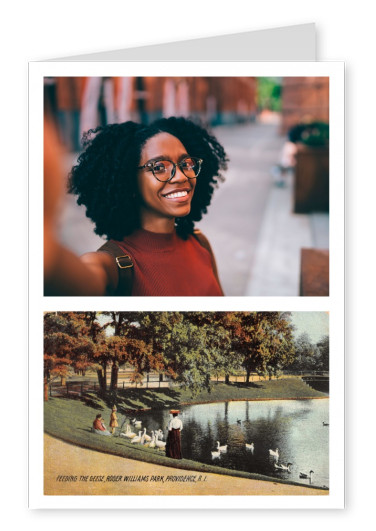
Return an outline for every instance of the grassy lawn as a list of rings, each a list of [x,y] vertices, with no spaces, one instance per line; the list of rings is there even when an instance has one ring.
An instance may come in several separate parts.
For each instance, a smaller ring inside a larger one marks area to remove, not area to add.
[[[92,393],[79,398],[52,397],[45,403],[44,412],[44,430],[50,435],[79,446],[124,457],[182,469],[216,473],[254,479],[261,479],[275,481],[275,479],[239,471],[229,470],[184,459],[180,460],[174,460],[165,457],[164,452],[137,445],[132,445],[127,439],[120,437],[103,437],[91,432],[92,423],[97,413],[101,412],[107,422],[114,399],[105,401]],[[117,407],[120,415],[128,411],[149,408],[153,409],[170,408],[185,404],[232,400],[239,400],[323,398],[329,396],[312,389],[299,379],[291,379],[253,382],[248,385],[233,383],[229,385],[219,384],[214,385],[211,393],[203,392],[193,398],[188,391],[173,389],[131,389],[119,390],[117,400]],[[286,483],[294,483],[280,480]]]

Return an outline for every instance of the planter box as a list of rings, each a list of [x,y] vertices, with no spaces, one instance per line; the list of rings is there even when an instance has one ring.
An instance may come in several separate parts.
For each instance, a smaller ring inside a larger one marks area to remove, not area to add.
[[[301,251],[301,265],[300,288],[300,296],[329,296],[329,250],[309,249],[303,249]]]
[[[298,143],[297,148],[294,190],[294,212],[299,213],[322,212],[329,212],[329,147],[313,147]]]

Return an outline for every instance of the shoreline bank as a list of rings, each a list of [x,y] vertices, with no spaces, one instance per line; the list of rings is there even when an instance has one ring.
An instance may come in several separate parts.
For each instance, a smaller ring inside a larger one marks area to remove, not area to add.
[[[44,434],[44,494],[49,496],[60,495],[110,495],[185,496],[204,496],[208,495],[231,496],[256,496],[260,495],[283,496],[287,495],[296,496],[325,496],[329,494],[328,490],[301,485],[301,486],[277,482],[274,478],[269,481],[229,476],[208,472],[187,471],[164,465],[146,463],[142,461],[107,454],[94,450],[82,448],[73,444],[69,444],[49,435]],[[72,478],[68,481],[59,480],[59,476],[63,478]],[[139,480],[125,480],[132,477]],[[87,477],[87,480],[79,480]]]
[[[329,396],[318,396],[314,397],[296,397],[274,398],[242,398],[228,399],[222,400],[222,399],[206,401],[202,401],[180,402],[178,406],[189,406],[209,404],[219,403],[226,402],[242,402],[247,401],[251,402],[272,401],[305,400],[322,400],[329,399]],[[143,411],[156,411],[165,409],[169,408],[154,408],[150,407],[148,408],[133,409],[129,409],[123,410],[129,413],[137,413]]]

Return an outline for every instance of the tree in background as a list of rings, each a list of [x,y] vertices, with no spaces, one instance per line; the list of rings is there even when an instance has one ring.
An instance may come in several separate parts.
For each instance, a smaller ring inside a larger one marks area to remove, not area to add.
[[[265,109],[277,112],[281,111],[282,103],[281,105],[282,86],[280,78],[266,77],[257,78],[257,103],[260,110],[264,110]]]
[[[293,329],[288,312],[233,312],[229,317],[229,321],[228,326],[231,327],[233,335],[232,339],[233,347],[242,357],[242,365],[246,372],[246,384],[249,380],[251,372],[258,371],[263,374],[267,373],[267,366],[282,368],[293,361],[295,354],[294,342],[292,333]]]
[[[206,339],[206,348],[213,352],[213,361],[212,376],[218,376],[223,374],[225,377],[225,383],[229,384],[231,376],[241,369],[241,363],[242,359],[238,352],[234,349],[233,342],[233,329],[231,328],[233,312],[187,312],[185,315],[188,320],[201,328],[205,331]]]
[[[324,371],[329,371],[329,336],[323,336],[317,344],[317,348],[319,349],[320,357],[320,369]]]
[[[310,337],[307,333],[303,333],[296,338],[295,343],[296,356],[294,361],[290,366],[291,369],[301,371],[309,371],[318,370],[320,367],[320,354],[319,350],[315,344],[311,341]]]
[[[162,371],[184,387],[190,389],[193,395],[205,388],[210,390],[210,377],[213,366],[213,350],[210,346],[207,335],[207,328],[191,321],[184,312],[151,312],[142,318],[139,332],[152,343],[152,351],[155,356],[159,356]]]
[[[52,378],[58,375],[61,379],[61,384],[64,385],[66,378],[71,370],[84,372],[91,364],[90,359],[93,354],[94,346],[92,341],[87,335],[87,328],[83,314],[72,312],[48,312],[44,314],[44,371],[45,385],[46,387]]]

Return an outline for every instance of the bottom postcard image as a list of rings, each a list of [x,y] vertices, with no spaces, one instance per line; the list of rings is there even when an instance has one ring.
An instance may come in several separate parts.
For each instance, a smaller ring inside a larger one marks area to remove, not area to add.
[[[329,316],[327,312],[177,312],[45,312],[44,317],[44,496],[214,496],[330,496],[329,457]]]

